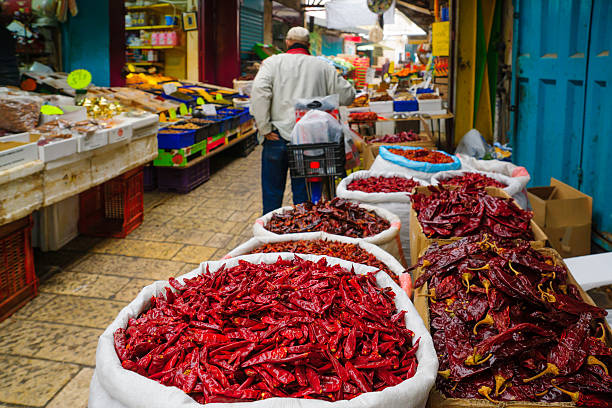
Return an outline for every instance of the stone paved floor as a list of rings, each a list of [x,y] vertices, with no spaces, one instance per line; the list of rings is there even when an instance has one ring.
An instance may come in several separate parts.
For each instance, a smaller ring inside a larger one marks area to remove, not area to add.
[[[87,405],[89,384],[95,365],[95,353],[98,337],[121,309],[130,302],[143,287],[157,280],[180,275],[194,269],[199,262],[219,258],[251,237],[252,224],[261,212],[260,164],[261,146],[246,158],[236,158],[223,153],[212,159],[210,180],[187,195],[155,192],[145,194],[145,215],[143,224],[125,239],[98,239],[79,237],[57,252],[36,253],[36,270],[41,282],[39,295],[14,315],[0,324],[0,407],[60,407],[81,408]],[[290,188],[286,190],[285,202],[290,203]]]

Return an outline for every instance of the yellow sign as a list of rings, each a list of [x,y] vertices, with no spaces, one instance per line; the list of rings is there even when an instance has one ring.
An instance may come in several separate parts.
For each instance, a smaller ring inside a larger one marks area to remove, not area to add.
[[[446,22],[437,22],[432,24],[432,54],[435,56],[449,56],[450,30],[450,24],[447,20]]]
[[[87,87],[91,83],[92,77],[91,73],[84,69],[78,69],[73,71],[69,74],[67,78],[67,82],[70,87],[74,89],[82,89]]]
[[[205,104],[205,102],[203,98],[199,97],[198,97],[196,101],[197,105],[201,105]]]
[[[188,110],[186,105],[183,103],[182,102],[179,106],[179,111],[181,116],[184,116],[188,114]]]
[[[160,122],[166,122],[167,120],[165,113],[161,113],[159,118]]]
[[[43,105],[40,110],[42,114],[47,115],[61,115],[65,113],[59,108],[55,106],[51,105]]]
[[[221,93],[217,93],[215,98],[218,102],[219,101],[223,99],[223,97]]]
[[[135,68],[133,64],[128,64],[127,66],[129,71],[131,72],[135,72],[136,69]]]
[[[174,109],[169,109],[169,111],[170,119],[173,120],[177,119],[177,117],[176,110]]]

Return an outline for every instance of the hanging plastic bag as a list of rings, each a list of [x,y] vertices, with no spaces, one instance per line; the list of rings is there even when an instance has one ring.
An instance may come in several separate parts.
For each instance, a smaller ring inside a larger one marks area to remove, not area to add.
[[[456,149],[454,154],[462,154],[481,159],[485,157],[486,153],[492,150],[491,146],[487,144],[487,143],[479,131],[475,129],[472,129],[463,136]]]
[[[359,151],[358,147],[359,143],[363,143],[363,140],[349,127],[347,123],[343,123],[342,128],[344,137],[346,160],[345,169],[353,169],[360,166],[360,160]]]

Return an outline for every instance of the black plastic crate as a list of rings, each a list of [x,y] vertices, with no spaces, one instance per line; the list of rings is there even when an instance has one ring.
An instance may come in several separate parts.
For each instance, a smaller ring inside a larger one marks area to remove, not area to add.
[[[252,135],[245,137],[242,141],[238,142],[235,146],[232,146],[231,150],[232,154],[241,157],[247,157],[250,153],[254,151],[254,150],[258,144],[257,133],[252,134]]]
[[[346,174],[345,169],[345,150],[343,137],[338,143],[324,143],[293,145],[288,145],[289,161],[289,166],[291,173],[291,177],[296,178],[319,177],[342,177]]]
[[[157,167],[158,187],[159,191],[166,192],[174,192],[184,194],[188,193],[200,185],[209,180],[210,174],[209,159],[203,159],[199,162],[187,167],[180,167],[176,168],[170,167]]]

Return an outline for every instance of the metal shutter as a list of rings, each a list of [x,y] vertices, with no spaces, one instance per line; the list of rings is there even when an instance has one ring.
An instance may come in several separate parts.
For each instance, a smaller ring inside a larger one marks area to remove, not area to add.
[[[253,47],[255,43],[263,43],[263,11],[248,7],[241,6],[240,11],[240,55],[242,60],[251,58]]]

